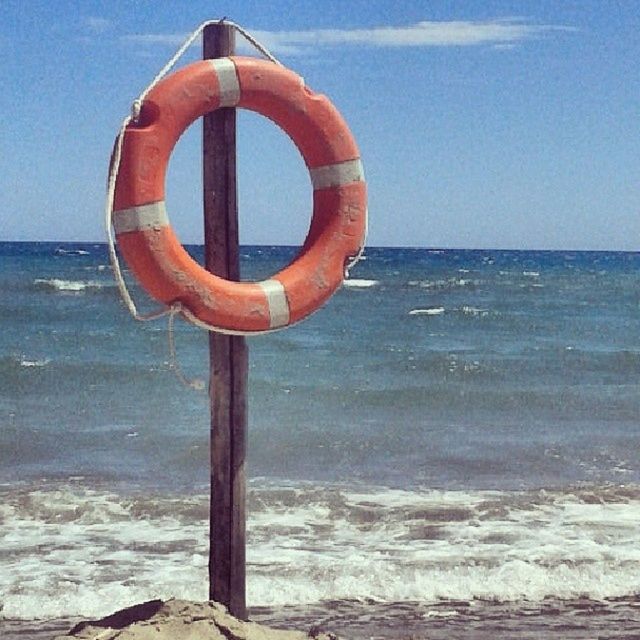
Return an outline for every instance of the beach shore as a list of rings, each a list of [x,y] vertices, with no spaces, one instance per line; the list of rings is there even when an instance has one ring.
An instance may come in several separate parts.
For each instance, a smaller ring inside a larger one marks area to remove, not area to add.
[[[634,640],[640,637],[640,596],[606,601],[596,601],[585,598],[565,601],[551,599],[536,603],[505,603],[474,601],[445,601],[434,604],[412,602],[388,603],[341,601],[273,608],[257,607],[250,610],[250,620],[272,628],[299,631],[302,637],[309,637],[319,633],[329,633],[348,640],[383,639],[468,640],[520,638],[526,640],[561,636],[563,640],[614,639]],[[63,618],[55,620],[24,621],[0,619],[0,636],[4,640],[51,640],[67,633],[78,623],[78,619]]]

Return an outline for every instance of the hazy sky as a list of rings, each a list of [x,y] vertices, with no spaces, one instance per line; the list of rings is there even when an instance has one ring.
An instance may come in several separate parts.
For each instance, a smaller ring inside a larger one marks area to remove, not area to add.
[[[310,87],[329,96],[347,120],[359,144],[369,185],[370,231],[368,244],[484,248],[640,249],[640,2],[595,0],[510,2],[406,1],[328,1],[144,2],[140,1],[0,0],[0,240],[102,240],[104,188],[112,140],[131,103],[175,50],[182,38],[203,20],[227,16],[251,30],[288,66],[303,76]],[[259,116],[242,112],[238,120],[241,238],[244,243],[300,244],[310,216],[311,188],[302,159],[282,132]],[[196,123],[176,146],[168,176],[168,203],[171,220],[184,242],[201,242],[200,127]],[[186,61],[200,57],[200,46],[193,48]]]

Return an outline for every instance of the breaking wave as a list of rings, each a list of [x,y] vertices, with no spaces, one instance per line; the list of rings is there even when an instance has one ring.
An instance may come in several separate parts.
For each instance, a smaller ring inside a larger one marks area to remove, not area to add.
[[[33,281],[33,285],[36,290],[47,291],[57,293],[79,293],[100,291],[106,289],[115,287],[113,283],[108,283],[93,281],[81,281],[58,279],[57,278],[45,279],[38,278]]]
[[[552,491],[410,491],[375,488],[284,484],[277,486],[255,479],[249,491],[248,550],[248,598],[255,606],[321,602],[328,599],[435,602],[445,600],[542,601],[546,598],[610,598],[636,594],[640,550],[637,544],[637,513],[640,506],[640,487],[589,487]],[[102,615],[131,602],[158,597],[206,598],[208,538],[208,495],[166,495],[143,492],[122,494],[78,484],[0,488],[0,528],[4,541],[0,564],[0,587],[6,616],[20,618],[71,615]]]

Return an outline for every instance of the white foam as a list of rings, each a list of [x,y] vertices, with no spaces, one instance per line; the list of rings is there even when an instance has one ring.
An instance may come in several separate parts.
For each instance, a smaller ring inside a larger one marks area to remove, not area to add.
[[[55,291],[70,293],[80,293],[90,289],[101,289],[105,287],[105,284],[93,281],[76,281],[53,278],[51,279],[35,279],[34,284],[37,288],[48,289]]]
[[[379,284],[379,280],[359,279],[346,279],[343,284],[349,288],[368,288],[376,286]]]
[[[477,317],[485,317],[489,315],[489,310],[485,309],[478,308],[470,306],[464,306],[461,308],[461,312],[466,315]]]
[[[50,359],[46,358],[38,359],[29,359],[24,356],[22,356],[19,361],[20,366],[25,367],[43,367],[50,363]]]
[[[426,308],[420,309],[420,308],[409,311],[409,315],[426,315],[430,316],[441,315],[445,313],[445,307],[434,307],[432,308]]]
[[[474,279],[455,277],[454,278],[431,280],[411,280],[407,282],[407,286],[416,286],[427,289],[434,290],[447,290],[454,289],[458,287],[479,286],[485,284],[485,281]]]
[[[64,256],[72,256],[81,255],[83,256],[91,254],[89,251],[80,249],[69,249],[59,248],[54,251],[55,255]]]
[[[326,599],[374,599],[384,602],[482,598],[506,601],[587,596],[598,599],[636,593],[640,551],[637,541],[637,514],[640,507],[640,489],[608,495],[599,490],[589,494],[553,492],[425,491],[303,486],[265,487],[263,481],[250,488],[247,555],[248,599],[255,606],[311,603]],[[125,496],[84,488],[79,484],[25,489],[0,488],[0,588],[5,616],[23,618],[72,615],[99,616],[136,601],[173,596],[201,600],[206,598],[207,580],[208,496]]]

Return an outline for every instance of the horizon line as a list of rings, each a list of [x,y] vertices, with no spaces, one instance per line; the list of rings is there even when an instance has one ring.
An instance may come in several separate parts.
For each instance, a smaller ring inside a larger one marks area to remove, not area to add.
[[[440,246],[436,245],[420,245],[370,244],[364,246],[365,256],[367,249],[402,249],[432,251],[481,251],[512,252],[563,252],[586,253],[640,253],[640,247],[636,249],[594,248],[539,248],[491,247]],[[97,241],[87,240],[10,240],[0,239],[0,244],[38,244],[61,245],[97,245],[107,247],[108,242],[104,240]],[[301,248],[301,244],[248,243],[247,243],[241,243],[239,247]],[[188,242],[182,245],[188,247],[204,247],[204,243]]]

